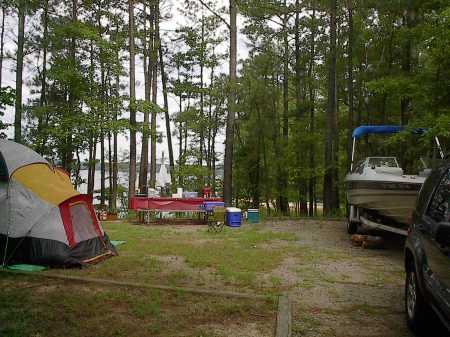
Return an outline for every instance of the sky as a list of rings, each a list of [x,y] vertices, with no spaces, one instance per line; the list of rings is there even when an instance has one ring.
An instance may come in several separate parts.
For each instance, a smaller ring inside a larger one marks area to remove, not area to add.
[[[14,14],[8,16],[5,26],[5,51],[14,54],[17,48],[15,40],[17,35],[17,18]],[[173,15],[171,19],[161,23],[161,34],[163,39],[180,24],[185,23],[185,18],[179,13],[179,1],[172,0],[172,11]],[[25,62],[23,81],[24,81],[23,92],[23,103],[25,104],[27,100],[33,97],[29,87],[26,83],[30,81],[37,71],[34,60],[27,58]],[[2,78],[1,86],[10,86],[15,88],[15,61],[8,59],[3,61]],[[137,99],[144,99],[143,60],[136,57],[136,93]],[[157,145],[157,158],[160,158],[164,151],[166,159],[168,156],[167,143],[165,135],[165,122],[163,118],[158,118],[157,124],[158,130],[164,134],[163,142]],[[248,57],[248,50],[244,38],[238,34],[238,60]],[[129,151],[128,131],[121,135],[120,133],[118,142],[119,148],[119,154]],[[14,120],[14,108],[8,108],[2,118],[4,122],[12,124]],[[169,114],[179,110],[175,96],[169,94]],[[218,135],[217,143],[216,145],[218,152],[223,152],[224,133]],[[173,147],[175,159],[178,158],[178,139],[172,136]],[[220,46],[218,52],[223,53],[228,51],[228,40]],[[220,72],[228,73],[228,60],[221,64]],[[159,84],[158,104],[163,105],[162,89]],[[8,138],[12,138],[14,131],[12,126],[6,131]],[[121,81],[128,86],[129,84],[128,78],[122,76]],[[141,138],[138,133],[138,155],[139,157]],[[218,2],[223,5],[228,5],[228,1],[220,0]],[[137,120],[141,122],[143,118],[142,114],[138,114]],[[241,18],[238,18],[238,26],[242,26],[243,22]],[[87,153],[83,154],[82,159],[87,158]],[[128,113],[126,110],[123,117],[128,117]],[[30,29],[27,25],[25,34]],[[210,74],[205,73],[205,80]],[[175,129],[172,122],[172,131]],[[228,17],[224,18],[228,21]]]

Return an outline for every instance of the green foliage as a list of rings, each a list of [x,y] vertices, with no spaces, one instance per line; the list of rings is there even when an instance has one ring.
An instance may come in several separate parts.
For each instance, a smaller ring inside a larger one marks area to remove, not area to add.
[[[205,182],[203,178],[204,177],[208,176],[208,168],[198,165],[183,165],[178,168],[177,174],[183,177],[183,189],[187,191],[194,191],[199,192],[199,196],[202,189],[204,185],[205,187]]]
[[[4,87],[0,88],[0,116],[3,116],[5,111],[4,110],[6,107],[15,105],[14,104],[15,96],[15,90],[10,87]],[[6,138],[6,134],[1,130],[5,130],[8,128],[8,124],[7,124],[0,120],[0,138]]]
[[[30,33],[30,46],[41,53],[45,52],[47,56],[45,63],[38,63],[38,73],[31,82],[34,93],[38,95],[36,99],[30,99],[26,108],[27,117],[30,122],[26,137],[39,153],[49,157],[70,172],[82,164],[73,156],[90,148],[94,138],[104,138],[106,134],[122,132],[128,124],[118,118],[122,112],[124,97],[120,95],[115,78],[124,74],[122,63],[124,59],[119,54],[124,42],[122,13],[111,11],[111,3],[103,3],[97,6],[89,2],[83,3],[83,7],[90,15],[79,9],[76,21],[72,17],[72,2],[48,1],[45,6],[39,6],[36,15],[40,21],[33,22],[34,28]],[[55,16],[50,13],[57,5],[61,15]]]
[[[177,28],[175,50],[170,57],[170,67],[173,71],[169,79],[171,93],[176,96],[179,109],[173,116],[175,127],[174,135],[178,137],[179,144],[177,168],[176,172],[178,184],[182,187],[197,190],[206,184],[211,186],[214,192],[220,190],[216,181],[214,168],[217,164],[220,155],[217,144],[219,135],[225,124],[226,108],[226,93],[228,89],[228,79],[222,74],[218,73],[226,55],[219,53],[220,45],[227,39],[223,33],[220,20],[214,15],[201,6],[200,2],[185,1],[181,14],[186,18],[186,22]],[[218,13],[222,11],[215,2],[209,2],[209,6]]]
[[[293,206],[315,201],[322,194],[327,109],[330,8],[327,2],[250,0],[237,2],[243,22],[239,32],[247,46],[239,51],[242,60],[239,69],[233,167],[234,199],[245,207],[263,204],[278,207],[283,198]],[[348,126],[403,124],[409,128],[425,127],[429,130],[416,146],[409,145],[400,155],[410,170],[417,169],[411,160],[421,155],[432,156],[431,138],[439,135],[445,152],[450,145],[450,9],[445,1],[371,1],[347,1],[338,3],[336,20],[338,25],[336,70],[337,98],[335,142],[333,146],[334,193],[345,199],[342,184],[346,171]],[[77,155],[93,150],[94,144],[130,129],[128,117],[124,112],[131,107],[137,109],[139,121],[143,112],[156,112],[162,116],[163,107],[137,98],[133,103],[127,98],[128,40],[128,12],[111,1],[78,1],[77,18],[72,17],[73,1],[50,0],[27,2],[27,21],[26,62],[36,69],[26,83],[32,91],[24,108],[27,125],[25,139],[39,152],[69,170],[76,171],[80,164]],[[185,189],[198,190],[207,183],[217,192],[222,182],[216,180],[214,167],[219,167],[223,156],[221,143],[226,122],[229,79],[224,73],[227,57],[228,29],[220,18],[227,19],[227,10],[216,1],[207,1],[209,10],[198,1],[183,1],[179,10],[184,19],[173,31],[163,36],[163,54],[168,81],[169,109],[178,151],[176,182]],[[138,72],[142,70],[144,51],[154,57],[152,30],[140,4],[136,4],[136,44]],[[400,144],[415,142],[404,133],[390,140],[378,139],[363,140],[359,150],[363,154],[376,153],[397,154]],[[349,122],[349,63],[353,71],[353,120]],[[2,101],[0,115],[4,113],[5,104],[12,104],[11,90]],[[161,20],[171,17],[168,7],[161,6]],[[140,135],[148,126],[138,122],[134,130]],[[163,141],[162,127],[158,124],[157,140]],[[353,15],[352,40],[350,41],[350,11]],[[6,125],[0,121],[0,133],[3,138]],[[350,43],[352,48],[352,60],[348,60]],[[7,11],[14,5],[7,1]],[[171,107],[175,100],[177,112]]]

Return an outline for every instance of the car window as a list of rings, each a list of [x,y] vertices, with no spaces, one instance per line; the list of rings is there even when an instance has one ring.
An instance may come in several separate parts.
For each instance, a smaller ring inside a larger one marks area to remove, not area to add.
[[[450,218],[450,170],[447,170],[442,177],[437,186],[434,193],[427,211],[427,215],[431,217],[435,222],[449,222]]]
[[[440,176],[440,170],[433,170],[427,178],[419,194],[418,201],[417,199],[416,209],[420,214],[424,214],[427,206],[430,199],[430,196],[433,191]]]

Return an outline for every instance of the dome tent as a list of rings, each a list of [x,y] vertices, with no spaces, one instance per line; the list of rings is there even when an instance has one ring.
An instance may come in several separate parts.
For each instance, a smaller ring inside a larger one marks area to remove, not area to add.
[[[103,259],[118,254],[100,225],[92,206],[92,198],[87,195],[82,195],[73,188],[69,177],[64,171],[53,166],[41,156],[26,146],[7,140],[0,140],[0,265],[8,265],[20,263],[41,265],[53,267],[78,266],[93,264]]]

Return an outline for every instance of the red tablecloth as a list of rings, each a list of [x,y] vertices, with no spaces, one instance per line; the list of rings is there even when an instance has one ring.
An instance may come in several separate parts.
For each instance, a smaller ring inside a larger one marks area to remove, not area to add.
[[[144,210],[167,211],[199,211],[202,203],[206,201],[222,201],[222,198],[177,198],[149,197],[130,197],[129,210]]]

